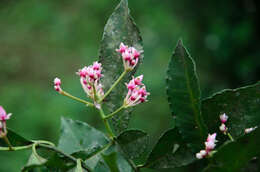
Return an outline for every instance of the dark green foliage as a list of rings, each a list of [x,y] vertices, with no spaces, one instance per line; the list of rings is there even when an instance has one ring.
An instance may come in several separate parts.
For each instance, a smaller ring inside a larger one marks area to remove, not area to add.
[[[229,131],[234,138],[237,138],[244,134],[244,129],[252,127],[259,126],[260,124],[260,114],[259,116],[260,108],[260,81],[256,84],[236,89],[227,89],[222,91],[215,94],[211,97],[206,99],[202,101],[202,113],[206,123],[211,133],[219,131],[219,127],[221,123],[219,117],[220,114],[225,113],[229,116],[229,118],[226,124],[229,129]]]
[[[211,161],[216,163],[212,163],[203,171],[206,172],[237,172],[242,171],[241,168],[245,166],[250,160],[256,157],[259,157],[260,153],[259,144],[260,146],[260,129],[257,129],[251,133],[248,134],[240,137],[234,142],[230,142],[230,141],[226,143],[218,149],[218,152],[213,156]]]
[[[133,160],[136,158],[137,158],[143,154],[145,151],[146,153],[148,142],[148,134],[140,130],[127,130],[123,132],[116,138],[116,141],[119,145],[122,150],[127,156],[129,158]]]
[[[128,0],[121,0],[121,1],[112,14],[108,20],[106,26],[105,26],[100,48],[99,60],[102,64],[104,76],[102,82],[102,83],[107,91],[124,70],[124,68],[121,56],[116,50],[119,46],[122,41],[125,45],[134,46],[138,51],[143,51],[142,43],[142,39],[140,35],[139,30],[133,20],[129,13],[128,4]],[[136,66],[135,70],[129,73],[117,86],[110,95],[105,101],[110,111],[112,112],[118,108],[123,104],[123,100],[126,95],[127,91],[125,86],[125,82],[128,82],[131,78],[138,66]],[[113,118],[113,122],[114,130],[119,133],[127,128],[129,123],[130,115],[130,109],[121,112],[122,114],[118,115]],[[140,58],[144,58],[142,54]]]
[[[200,110],[201,103],[200,90],[197,76],[195,63],[186,50],[183,45],[181,41],[179,41],[169,64],[167,75],[167,91],[168,99],[172,113],[179,131],[184,140],[187,144],[193,151],[197,151],[200,149],[204,139],[206,138],[206,133],[207,131],[201,115],[201,108]]]
[[[158,169],[169,168],[174,168],[184,166],[189,164],[195,160],[195,158],[194,154],[192,154],[190,150],[183,141],[180,134],[178,132],[177,128],[173,129],[171,129],[164,133],[154,147],[147,160],[144,166],[150,168]]]

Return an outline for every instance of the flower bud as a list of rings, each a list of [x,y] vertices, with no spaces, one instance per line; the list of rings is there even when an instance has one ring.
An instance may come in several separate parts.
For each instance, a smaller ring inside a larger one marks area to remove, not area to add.
[[[226,127],[224,123],[223,122],[219,128],[221,132],[226,133],[228,128]]]
[[[244,133],[245,131],[245,135],[246,134],[250,133],[259,127],[256,126],[254,127],[253,127],[245,129]]]
[[[116,49],[117,52],[121,53],[122,58],[125,70],[127,71],[131,71],[137,64],[139,60],[139,58],[141,54],[141,52],[140,52],[133,47],[129,47],[125,45],[122,43],[121,42],[119,49]]]
[[[58,92],[60,93],[62,90],[60,86],[61,86],[61,80],[60,79],[56,77],[54,80],[54,89]]]
[[[0,106],[0,121],[5,122],[7,120],[9,120],[12,114],[10,112],[8,115],[2,106]]]
[[[222,123],[225,123],[227,121],[228,117],[224,112],[221,116],[220,114],[220,119]]]
[[[204,156],[200,153],[196,153],[196,158],[198,159],[202,159],[203,157]]]

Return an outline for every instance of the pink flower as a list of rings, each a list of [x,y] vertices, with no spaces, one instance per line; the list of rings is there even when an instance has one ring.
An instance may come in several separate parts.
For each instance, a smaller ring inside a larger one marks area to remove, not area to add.
[[[119,49],[116,49],[116,51],[122,54],[123,53],[128,49],[128,46],[127,46],[122,43],[121,42]]]
[[[224,112],[221,116],[220,114],[220,119],[222,123],[225,123],[227,121],[228,117]]]
[[[141,76],[134,78],[127,84],[126,85],[128,90],[128,94],[126,96],[124,101],[124,105],[127,107],[134,106],[140,103],[142,103],[146,101],[147,97],[150,93],[149,94],[146,90],[146,88],[141,82],[143,78],[143,75],[139,75]]]
[[[54,89],[58,92],[60,93],[62,90],[60,86],[61,86],[61,80],[60,79],[56,77],[54,80]]]
[[[216,133],[211,134],[213,135],[208,134],[207,141],[206,139],[205,146],[205,150],[201,150],[200,152],[196,154],[196,158],[199,159],[201,159],[205,157],[215,148],[217,140],[216,139]]]
[[[12,114],[10,112],[8,115],[2,106],[0,106],[0,121],[4,122],[9,119],[10,119],[10,118]]]
[[[122,57],[125,70],[130,71],[136,66],[139,60],[139,58],[141,54],[141,52],[140,52],[133,47],[129,47],[125,45],[122,43],[121,42],[119,49],[116,49],[117,52],[121,53]]]
[[[223,122],[219,128],[221,132],[226,133],[228,129]]]
[[[92,65],[83,67],[82,69],[78,69],[80,70],[76,73],[80,76],[80,82],[84,91],[90,98],[94,100],[95,96],[94,93],[96,92],[97,97],[100,98],[104,95],[103,88],[102,84],[100,83],[100,79],[103,75],[101,74],[102,70],[102,65],[96,61],[92,63],[94,64]],[[95,87],[95,91],[94,89]]]

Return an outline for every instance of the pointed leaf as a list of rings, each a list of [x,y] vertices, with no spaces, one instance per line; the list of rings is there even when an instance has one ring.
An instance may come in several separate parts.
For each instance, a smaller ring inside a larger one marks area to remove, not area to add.
[[[197,77],[195,63],[186,50],[181,41],[179,41],[176,48],[168,67],[167,76],[167,90],[168,100],[172,113],[175,118],[176,125],[178,128],[183,138],[187,143],[189,147],[196,151],[200,150],[200,148],[206,136],[206,128],[201,115],[200,104],[200,90]]]
[[[33,153],[32,153],[26,165],[22,170],[22,172],[24,172],[39,166],[42,166],[47,160],[41,157],[36,155]]]
[[[108,90],[121,74],[124,70],[123,63],[121,56],[116,50],[119,46],[121,42],[127,45],[135,47],[137,50],[142,51],[142,40],[140,35],[139,30],[133,20],[129,13],[128,4],[128,0],[121,0],[121,1],[112,14],[108,20],[105,26],[100,48],[100,54],[99,59],[102,64],[104,77],[103,76],[102,82],[106,90]],[[111,93],[109,97],[105,100],[111,112],[118,108],[122,105],[124,97],[126,96],[127,90],[124,83],[128,81],[135,72],[136,71],[132,71],[125,77]],[[115,116],[113,119],[112,123],[116,132],[119,133],[128,127],[130,110],[126,110],[122,112],[123,114]],[[139,58],[142,59],[143,55]],[[138,66],[134,69],[136,70]]]
[[[217,164],[212,164],[203,171],[205,172],[236,172],[238,171],[248,163],[253,157],[258,156],[260,155],[260,151],[259,147],[260,143],[260,130],[259,128],[254,131],[237,139],[235,142],[230,142],[226,144],[219,148],[217,152],[212,158],[216,163]]]
[[[144,166],[150,168],[156,169],[171,168],[181,167],[187,165],[191,163],[195,160],[195,156],[190,151],[182,140],[180,134],[179,134],[177,129],[175,128],[176,129],[171,129],[164,133],[159,140],[152,150]]]
[[[228,120],[225,125],[228,127],[229,131],[234,138],[238,138],[240,136],[244,134],[244,129],[254,127],[260,125],[260,81],[256,84],[236,89],[227,89],[215,94],[211,97],[203,100],[202,105],[202,113],[210,132],[219,131],[219,127],[221,124],[219,117],[220,114],[225,113],[229,116]],[[223,140],[227,138],[223,138]]]
[[[78,121],[74,121],[70,119],[62,118],[61,121],[61,134],[58,148],[68,154],[75,154],[80,151],[82,157],[83,155],[86,157],[90,156],[101,150],[105,146],[110,143],[109,142],[109,141],[103,133],[83,122]]]
[[[133,160],[136,158],[137,158],[143,154],[147,149],[148,141],[148,134],[140,130],[129,130],[122,132],[116,139],[116,141],[119,145],[122,150],[127,156],[129,158]]]

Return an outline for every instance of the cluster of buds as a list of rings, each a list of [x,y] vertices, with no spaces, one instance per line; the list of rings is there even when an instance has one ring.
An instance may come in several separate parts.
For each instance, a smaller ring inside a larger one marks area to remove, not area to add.
[[[258,128],[256,125],[255,127],[247,128],[244,130],[245,134],[251,133],[253,131]]]
[[[6,121],[9,120],[12,114],[10,112],[8,115],[2,106],[0,106],[0,138],[4,137],[7,133],[6,125]]]
[[[127,71],[131,71],[137,64],[138,63],[141,52],[140,52],[133,47],[127,47],[129,46],[122,44],[124,43],[121,43],[119,49],[116,49],[117,52],[121,53],[122,58],[125,70]]]
[[[147,92],[146,89],[145,85],[142,83],[143,77],[143,75],[141,75],[137,77],[132,79],[129,83],[126,83],[126,84],[128,91],[128,92],[124,100],[124,107],[129,107],[134,106],[140,103],[142,103],[146,101],[147,97],[150,93]]]
[[[94,65],[86,66],[78,71],[77,73],[80,77],[80,82],[82,86],[83,89],[89,97],[95,101],[96,101],[96,99],[95,94],[97,97],[97,99],[101,98],[104,94],[103,87],[101,83],[100,84],[100,79],[102,76],[101,72],[102,70],[101,63],[95,62],[92,64]]]
[[[209,134],[205,143],[205,150],[202,150],[196,154],[196,158],[199,159],[201,159],[205,157],[211,153],[209,152],[212,152],[216,145],[217,140],[216,139],[216,133],[214,133],[211,135]]]
[[[62,89],[61,88],[61,80],[60,79],[56,77],[54,80],[54,88],[57,92],[61,93]]]
[[[221,132],[224,132],[222,133],[226,134],[228,129],[225,124],[227,122],[228,118],[228,117],[224,112],[221,116],[220,114],[220,118],[221,124],[219,128]]]

